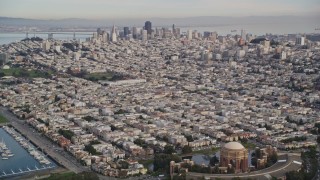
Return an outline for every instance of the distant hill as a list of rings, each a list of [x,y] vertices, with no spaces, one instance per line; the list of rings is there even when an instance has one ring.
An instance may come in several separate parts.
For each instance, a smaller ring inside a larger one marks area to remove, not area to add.
[[[187,26],[213,26],[226,25],[249,24],[263,24],[268,23],[272,24],[281,23],[302,23],[309,22],[319,26],[319,22],[320,16],[258,16],[236,17],[212,16],[203,16],[199,17],[172,18],[162,18],[128,19],[107,19],[96,20],[73,18],[53,20],[48,20],[28,19],[22,18],[0,17],[0,25],[23,26],[35,26],[58,27],[87,27],[108,26],[112,26],[114,22],[118,26],[131,26],[135,25],[139,27],[142,27],[145,21],[148,20],[152,21],[154,26],[170,26],[171,24],[175,24],[180,27]]]

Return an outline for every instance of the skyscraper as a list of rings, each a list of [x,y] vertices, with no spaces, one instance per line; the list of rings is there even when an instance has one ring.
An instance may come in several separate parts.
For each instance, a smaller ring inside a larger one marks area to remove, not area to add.
[[[151,35],[152,31],[152,23],[150,21],[146,21],[145,24],[145,28],[143,29],[147,30],[148,35]]]
[[[102,34],[102,32],[101,28],[98,28],[97,30],[97,34],[100,35]]]
[[[49,50],[51,45],[49,41],[48,40],[42,43],[42,47],[43,51],[48,51]]]
[[[0,65],[3,65],[7,63],[9,58],[8,54],[6,53],[0,53]]]
[[[124,37],[127,37],[129,34],[129,27],[124,27]]]
[[[192,30],[188,30],[187,35],[188,40],[192,40],[193,38],[193,34]]]
[[[142,33],[142,41],[146,41],[148,39],[148,35],[147,30],[143,30]]]
[[[241,32],[241,37],[245,42],[247,38],[247,34],[246,31],[242,29]]]
[[[175,37],[176,33],[175,24],[173,24],[172,28],[172,32]]]
[[[133,27],[132,30],[132,34],[134,39],[136,39],[138,34],[138,32],[137,27]]]
[[[117,36],[114,24],[112,29],[111,36],[111,41],[113,42],[117,42]]]
[[[305,45],[305,38],[301,36],[298,36],[296,39],[296,45],[303,45],[301,46]]]
[[[180,37],[180,28],[175,28],[175,35],[176,37]]]

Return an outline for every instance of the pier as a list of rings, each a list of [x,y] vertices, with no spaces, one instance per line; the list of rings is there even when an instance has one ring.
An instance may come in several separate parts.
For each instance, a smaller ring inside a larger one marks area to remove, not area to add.
[[[4,171],[2,171],[1,175],[0,173],[0,178],[4,178],[12,176],[15,176],[27,173],[33,172],[35,171],[46,170],[55,168],[57,166],[52,165],[48,166],[43,166],[40,168],[38,168],[35,164],[35,168],[33,169],[28,168],[30,167],[25,168],[28,170],[23,170],[20,168],[19,167],[19,171],[16,172],[11,169],[11,173],[7,173]]]

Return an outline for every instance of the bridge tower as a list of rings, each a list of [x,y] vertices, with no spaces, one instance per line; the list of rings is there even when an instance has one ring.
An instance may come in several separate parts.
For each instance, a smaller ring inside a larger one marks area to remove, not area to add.
[[[74,31],[73,36],[73,40],[76,40],[76,33]]]
[[[53,39],[53,33],[48,33],[48,37],[49,41],[51,39]]]
[[[29,33],[27,31],[26,34],[26,38],[28,38]]]

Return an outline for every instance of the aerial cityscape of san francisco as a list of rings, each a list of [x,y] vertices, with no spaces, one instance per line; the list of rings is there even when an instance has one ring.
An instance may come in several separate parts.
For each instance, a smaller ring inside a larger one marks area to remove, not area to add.
[[[1,0],[0,5],[0,179],[13,180],[113,180],[120,179],[143,180],[320,180],[320,0],[268,0],[89,0]]]

